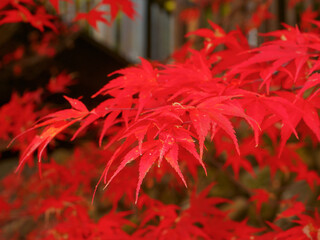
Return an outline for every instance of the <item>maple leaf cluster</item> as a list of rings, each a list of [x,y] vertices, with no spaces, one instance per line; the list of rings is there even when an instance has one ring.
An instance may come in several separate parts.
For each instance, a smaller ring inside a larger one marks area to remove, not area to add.
[[[228,32],[209,20],[210,28],[202,28],[187,34],[202,39],[203,46],[199,49],[192,48],[192,41],[185,45],[177,55],[178,59],[166,64],[154,63],[140,57],[141,63],[112,73],[115,77],[91,97],[104,99],[90,110],[80,99],[65,97],[71,108],[50,113],[38,120],[39,115],[34,115],[40,94],[25,95],[21,99],[14,94],[11,102],[1,108],[0,115],[12,117],[0,132],[2,140],[18,134],[17,140],[24,137],[25,125],[27,121],[28,132],[42,130],[28,138],[28,146],[24,145],[17,170],[21,170],[37,150],[38,163],[42,162],[46,148],[63,132],[73,141],[89,133],[97,134],[99,149],[91,140],[78,145],[63,162],[50,158],[39,166],[41,181],[35,173],[26,181],[28,175],[9,175],[0,182],[5,190],[0,196],[0,224],[17,216],[23,216],[26,221],[30,215],[36,226],[24,233],[30,239],[106,239],[162,239],[317,239],[320,226],[317,204],[320,179],[316,154],[309,156],[305,153],[319,150],[320,132],[319,110],[320,106],[320,58],[320,34],[318,30],[320,23],[310,8],[303,15],[301,26],[293,27],[285,24],[283,29],[264,34],[264,43],[254,49],[250,47],[245,34],[248,29],[238,29]],[[111,21],[120,9],[130,17],[134,16],[133,3],[127,1],[101,1],[101,4],[111,4]],[[49,92],[63,92],[72,82],[65,72],[50,80],[47,86]],[[98,5],[87,13],[79,13],[76,19],[86,19],[95,28],[98,21],[108,23]],[[266,1],[252,18],[250,27],[259,25],[268,15],[268,8],[271,1]],[[239,217],[235,207],[240,197],[255,214]],[[301,183],[311,199],[307,199],[301,194],[288,194],[287,188],[294,188]],[[263,175],[267,175],[267,183],[246,185],[244,178],[254,181]],[[221,194],[221,188],[226,188],[219,175],[235,189],[235,193]],[[157,200],[173,192],[177,198]],[[26,112],[24,116],[28,121],[19,118],[18,108]],[[12,3],[33,4],[33,0]],[[57,1],[51,1],[58,11]],[[93,205],[88,201],[93,194]],[[3,18],[1,24],[6,23],[8,18]],[[11,233],[10,238],[19,237]],[[205,181],[208,187],[201,187]],[[188,187],[185,192],[181,185]],[[30,127],[29,121],[36,123]],[[99,208],[105,216],[100,216]],[[34,194],[28,195],[31,188]]]
[[[3,0],[0,4],[0,24],[23,22],[30,23],[34,27],[43,32],[47,27],[55,32],[59,32],[55,22],[58,16],[50,12],[50,8],[46,8],[47,3],[40,4],[32,0]],[[76,22],[82,19],[86,20],[91,26],[97,29],[97,23],[102,22],[109,25],[115,20],[119,12],[122,12],[133,20],[136,14],[133,3],[129,0],[119,0],[115,1],[109,0],[101,0],[91,9],[87,12],[78,12],[72,21]],[[66,2],[70,4],[77,4],[77,0],[49,0],[49,5],[58,13],[60,13],[60,6],[61,2]],[[98,10],[103,6],[108,6],[111,11]]]

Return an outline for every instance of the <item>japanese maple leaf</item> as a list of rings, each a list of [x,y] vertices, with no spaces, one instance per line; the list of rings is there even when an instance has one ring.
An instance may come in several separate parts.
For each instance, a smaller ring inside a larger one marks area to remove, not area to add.
[[[72,107],[71,109],[63,110],[57,112],[52,114],[50,114],[40,120],[41,121],[27,131],[29,131],[45,126],[47,126],[40,135],[35,136],[32,141],[25,150],[20,159],[20,162],[18,166],[16,171],[18,171],[25,162],[28,157],[38,148],[38,159],[40,164],[41,158],[44,150],[51,140],[58,134],[62,131],[76,122],[81,120],[87,116],[89,112],[85,105],[77,99],[73,99],[65,97]],[[20,136],[26,132],[24,132],[16,137],[16,138]],[[14,138],[9,145],[15,140]]]
[[[225,213],[221,212],[218,208],[217,206],[218,204],[227,203],[231,203],[231,201],[230,200],[218,197],[213,197],[209,196],[209,194],[213,187],[217,183],[211,183],[204,189],[199,193],[196,192],[196,189],[193,189],[193,190],[190,197],[190,208],[186,210],[188,213],[199,220],[201,219],[201,222],[205,221],[205,216],[210,216],[219,215],[219,217],[225,217]]]
[[[248,51],[254,54],[249,59],[231,67],[229,72],[227,75],[233,76],[238,73],[247,76],[247,71],[252,71],[257,73],[263,80],[260,85],[260,88],[265,86],[267,93],[269,93],[272,82],[277,76],[277,71],[283,71],[288,74],[294,83],[296,83],[303,72],[306,69],[308,61],[314,54],[311,48],[318,45],[315,43],[318,42],[319,37],[315,35],[311,36],[300,32],[298,28],[288,28],[288,30],[276,31],[265,35],[279,37],[281,40],[270,41],[258,48]]]
[[[238,64],[248,59],[248,54],[247,52],[250,48],[247,39],[244,35],[239,29],[226,33],[220,26],[210,21],[209,22],[213,30],[204,28],[188,33],[187,36],[196,35],[204,38],[205,48],[201,51],[209,55],[205,57],[207,58],[210,65],[215,63],[214,67],[210,67],[213,76],[216,75],[220,76],[220,74],[227,70],[230,66]],[[219,45],[224,45],[224,50],[214,51]],[[234,55],[238,55],[235,59]]]
[[[184,21],[184,22],[188,23],[190,22],[198,19],[200,15],[200,10],[197,8],[187,8],[180,12],[179,16],[180,20]]]
[[[117,16],[120,10],[121,11],[129,17],[129,18],[134,19],[134,17],[136,14],[135,10],[134,9],[134,5],[132,1],[130,0],[116,0],[118,1],[110,0],[102,0],[101,4],[103,4],[110,5],[111,11],[111,22],[113,22]]]
[[[183,149],[192,155],[205,170],[205,167],[196,149],[193,138],[192,139],[193,134],[186,129],[177,126],[182,120],[172,112],[170,112],[171,106],[166,107],[168,108],[160,108],[148,114],[143,118],[137,120],[137,122],[124,131],[119,133],[115,138],[118,142],[119,139],[126,138],[125,142],[117,149],[112,157],[109,161],[103,174],[105,181],[111,165],[120,156],[125,154],[120,164],[116,170],[106,183],[106,187],[120,171],[129,163],[133,161],[139,160],[139,177],[136,192],[136,199],[137,201],[140,186],[146,174],[154,163],[158,161],[159,168],[162,160],[167,161],[171,167],[175,170],[184,184],[186,185],[186,181],[185,181],[178,164],[179,149]],[[168,112],[164,111],[169,108]]]
[[[27,8],[21,6],[22,11],[16,10],[7,10],[0,12],[0,15],[3,15],[2,19],[0,21],[0,25],[7,23],[14,23],[24,21],[28,21],[32,16],[28,9],[25,9]]]
[[[269,201],[271,194],[267,191],[263,189],[256,189],[252,191],[255,193],[253,194],[255,195],[251,196],[250,201],[255,201],[256,203],[256,207],[258,214],[261,210],[261,207],[263,203],[267,203]]]
[[[170,134],[164,134],[164,133],[160,136],[158,141],[149,141],[142,144],[142,146],[137,146],[129,151],[125,156],[117,169],[110,178],[106,184],[107,187],[113,179],[125,166],[127,164],[139,158],[139,177],[137,186],[136,191],[136,203],[138,199],[138,194],[143,180],[146,174],[150,169],[153,164],[158,160],[160,165],[162,158],[166,160],[177,173],[185,185],[186,187],[186,181],[185,181],[178,164],[178,152],[179,146],[183,147],[188,151],[196,158],[204,168],[204,166],[199,156],[196,151],[192,138],[188,135],[186,131],[179,131],[175,131]],[[104,172],[105,176],[108,172],[108,169]],[[113,162],[110,159],[108,166]]]
[[[301,28],[305,31],[311,31],[312,27],[312,25],[311,21],[315,21],[316,19],[319,15],[318,11],[312,11],[311,7],[310,6],[302,13],[301,18]]]
[[[228,35],[220,26],[209,20],[210,21],[208,21],[213,30],[204,28],[198,29],[194,31],[188,33],[186,36],[195,35],[205,38],[215,43],[212,43],[216,46],[222,43],[227,40],[227,35]]]
[[[9,4],[13,5],[15,7],[20,6],[18,5],[22,5],[20,3],[28,4],[33,5],[35,5],[34,0],[2,0],[0,3],[0,10],[5,7]]]
[[[305,210],[305,205],[301,202],[294,202],[290,204],[289,208],[288,208],[284,211],[279,214],[278,213],[277,219],[284,218],[292,217],[293,216],[297,216],[299,217]]]
[[[58,75],[58,76],[51,78],[47,86],[47,89],[52,93],[66,93],[67,91],[67,87],[74,84],[71,74],[67,74],[64,70],[63,72]]]
[[[12,10],[8,10],[0,12],[0,15],[4,15],[4,16],[0,21],[0,25],[7,23],[25,22],[29,22],[32,26],[40,30],[40,31],[44,31],[44,27],[48,27],[52,29],[53,31],[57,32],[56,26],[50,21],[55,18],[54,17],[53,15],[47,14],[45,8],[42,6],[38,6],[35,14],[33,14],[25,7],[21,5],[17,5],[17,9]]]
[[[273,14],[270,13],[268,9],[269,9],[270,5],[272,2],[272,0],[269,0],[264,3],[258,5],[257,9],[255,11],[252,15],[251,19],[247,22],[246,30],[248,31],[254,28],[258,28],[264,20],[269,19],[274,17]]]
[[[255,133],[256,139],[256,144],[258,144],[258,140],[259,126],[257,122],[252,118],[245,114],[245,113],[241,106],[237,104],[237,100],[231,100],[233,96],[219,96],[215,97],[212,97],[205,100],[198,104],[197,107],[200,111],[198,113],[190,115],[191,119],[196,130],[199,136],[200,146],[200,151],[201,155],[203,151],[203,144],[205,133],[210,129],[211,131],[211,135],[214,136],[216,131],[216,126],[222,129],[229,135],[233,142],[239,155],[240,152],[237,139],[236,137],[234,128],[228,116],[230,115],[244,118],[253,129]],[[210,123],[213,127],[210,128]]]
[[[98,22],[102,22],[108,25],[110,25],[110,23],[105,17],[108,13],[105,11],[97,10],[98,6],[95,6],[97,7],[91,9],[88,13],[78,13],[75,17],[73,21],[78,21],[82,19],[85,19],[94,29],[98,30],[98,26],[97,24]]]
[[[282,96],[279,91],[279,96],[271,96],[269,97],[261,95],[248,97],[242,100],[245,102],[245,106],[248,115],[254,118],[261,127],[262,130],[272,126],[280,120],[283,124],[282,128],[283,128],[281,135],[284,143],[288,140],[287,134],[291,135],[292,132],[298,139],[298,135],[296,129],[296,125],[298,122],[291,114],[293,113],[298,114],[302,114],[304,113],[289,100]],[[284,132],[288,130],[288,133]]]
[[[318,96],[317,91],[305,99],[301,98],[300,95],[307,89],[317,84],[317,81],[307,81],[303,88],[299,91],[298,96],[292,93],[286,92],[278,92],[279,96],[283,97],[283,98],[293,102],[296,108],[291,108],[287,107],[288,114],[290,115],[291,123],[294,128],[296,128],[298,124],[303,120],[304,122],[310,129],[315,135],[320,142],[320,121],[319,116],[317,110],[317,102],[315,96]],[[281,154],[282,148],[283,150],[285,144],[291,135],[293,131],[292,126],[285,124],[281,129],[281,135],[280,150],[279,154]]]

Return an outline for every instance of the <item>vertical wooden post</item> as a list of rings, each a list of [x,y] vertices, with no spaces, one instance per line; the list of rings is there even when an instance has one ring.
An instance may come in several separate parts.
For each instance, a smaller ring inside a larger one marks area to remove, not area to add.
[[[147,58],[151,58],[151,37],[152,39],[151,32],[151,10],[152,0],[147,0],[146,15],[146,22],[147,20],[146,27],[146,56]]]

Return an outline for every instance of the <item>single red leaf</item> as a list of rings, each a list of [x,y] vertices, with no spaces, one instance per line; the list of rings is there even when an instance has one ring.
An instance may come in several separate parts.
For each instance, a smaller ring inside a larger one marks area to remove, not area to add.
[[[301,202],[294,202],[289,208],[279,214],[278,213],[277,219],[284,218],[286,218],[294,216],[298,216],[299,217],[304,211],[305,213],[305,205]]]
[[[88,110],[86,106],[80,101],[79,100],[70,98],[66,96],[63,97],[69,102],[73,109],[74,109],[81,112],[88,112]]]
[[[61,123],[61,122],[53,124],[47,127],[39,136],[35,136],[31,143],[28,146],[20,158],[20,162],[16,170],[17,171],[21,168],[27,158],[38,148],[38,157],[39,163],[41,162],[42,154],[45,148],[54,137],[59,133],[71,125],[78,121],[78,119],[65,123]]]
[[[63,72],[58,75],[58,76],[51,78],[47,86],[48,91],[52,93],[63,93],[67,92],[67,87],[74,84],[71,74],[67,74],[66,72]]]
[[[258,214],[261,210],[261,207],[263,203],[267,203],[268,202],[270,197],[270,193],[267,191],[263,189],[256,189],[253,191],[255,195],[251,196],[250,201],[256,201],[256,207]]]
[[[75,17],[73,21],[78,21],[83,19],[87,21],[94,29],[98,30],[98,26],[97,24],[98,22],[102,22],[108,25],[110,25],[110,23],[105,17],[108,13],[105,11],[98,10],[96,6],[95,8],[91,9],[88,13],[78,13]]]
[[[128,0],[116,0],[118,1],[110,0],[103,0],[101,3],[103,4],[110,5],[111,11],[111,21],[114,21],[119,11],[121,11],[126,14],[129,18],[134,19],[134,17],[136,14],[135,10],[134,9],[134,5],[132,1]]]
[[[139,150],[139,146],[136,146],[127,153],[120,164],[116,170],[110,178],[106,184],[105,188],[108,186],[113,179],[126,165],[127,164],[133,161],[139,157],[141,156]],[[157,145],[157,141],[149,141],[144,144],[141,151],[142,153],[143,154]],[[108,170],[104,172],[105,177],[106,176],[108,172],[110,164],[108,164],[106,168]],[[109,162],[112,162],[110,159]]]

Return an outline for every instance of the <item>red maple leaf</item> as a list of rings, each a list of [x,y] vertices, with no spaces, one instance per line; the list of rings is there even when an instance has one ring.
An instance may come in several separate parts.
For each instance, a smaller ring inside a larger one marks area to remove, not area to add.
[[[110,5],[111,11],[111,22],[113,22],[117,16],[117,14],[121,11],[126,14],[129,18],[134,19],[134,17],[136,14],[136,13],[134,9],[134,5],[132,1],[128,0],[116,0],[118,1],[110,0],[102,0],[101,4],[103,4]]]
[[[32,26],[40,30],[40,31],[44,31],[44,27],[48,27],[52,29],[53,31],[57,32],[57,29],[55,25],[50,21],[56,18],[52,15],[48,14],[43,6],[38,6],[36,10],[35,14],[32,14],[27,7],[20,5],[16,5],[17,9],[1,11],[0,16],[2,15],[2,17],[0,20],[0,25],[7,23],[26,22],[30,23]]]
[[[251,196],[250,201],[254,201],[256,202],[256,206],[257,212],[258,214],[261,210],[261,207],[263,203],[267,203],[269,201],[271,194],[267,191],[263,189],[256,189],[253,191],[255,195]]]
[[[180,12],[179,16],[180,20],[185,22],[188,23],[190,22],[198,19],[200,15],[200,10],[197,8],[187,8]]]
[[[20,159],[20,162],[18,166],[16,171],[18,171],[23,165],[28,157],[32,155],[32,153],[38,148],[38,159],[41,164],[41,158],[44,150],[49,143],[55,136],[68,127],[86,117],[89,113],[87,109],[83,103],[76,99],[72,99],[67,97],[65,97],[72,107],[71,109],[59,111],[55,113],[47,115],[47,116],[41,119],[39,123],[35,124],[33,127],[28,130],[29,131],[45,126],[47,126],[40,135],[35,136],[33,140],[25,150]],[[23,133],[16,137],[16,138],[20,137]],[[15,140],[14,138],[9,145]]]
[[[110,25],[110,22],[106,19],[106,15],[109,14],[105,11],[97,10],[98,6],[95,6],[97,7],[91,9],[89,12],[85,13],[78,13],[75,17],[73,21],[78,21],[84,19],[94,28],[97,30],[98,30],[98,22],[102,22],[108,25]]]
[[[67,87],[74,84],[74,82],[71,74],[67,74],[64,70],[63,72],[58,75],[59,76],[53,77],[51,78],[47,86],[47,89],[52,93],[66,93],[67,91]]]

